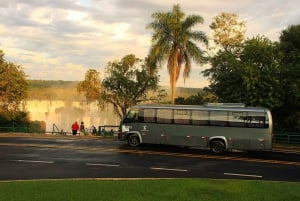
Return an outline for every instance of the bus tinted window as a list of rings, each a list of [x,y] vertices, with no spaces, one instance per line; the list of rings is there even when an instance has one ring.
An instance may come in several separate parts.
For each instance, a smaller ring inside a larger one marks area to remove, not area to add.
[[[246,122],[247,112],[229,112],[228,118],[229,124],[229,126],[236,127],[245,127],[247,126]]]
[[[266,118],[264,113],[253,112],[249,112],[247,118],[247,123],[248,127],[261,128],[268,127],[268,124],[266,124]]]
[[[126,123],[130,123],[135,122],[137,121],[138,111],[136,110],[130,110],[127,114],[124,120],[122,120]]]
[[[173,123],[173,110],[169,109],[157,109],[157,123]]]
[[[227,126],[228,124],[228,116],[227,111],[220,111],[216,110],[218,111],[210,111],[209,122],[210,125],[217,126]]]
[[[208,111],[194,110],[192,110],[192,124],[197,125],[208,125],[208,113],[209,115]]]
[[[155,118],[156,120],[155,115],[156,117],[155,113],[155,109],[144,109],[144,113],[143,114],[144,118],[144,122],[149,123],[155,123]]]
[[[190,110],[174,110],[174,123],[177,124],[190,124]]]

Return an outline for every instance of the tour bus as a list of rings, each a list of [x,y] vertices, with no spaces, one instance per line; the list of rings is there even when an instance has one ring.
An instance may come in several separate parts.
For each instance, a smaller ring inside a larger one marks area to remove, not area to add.
[[[133,106],[122,120],[120,124],[120,131],[118,135],[119,140],[123,141],[127,141],[129,145],[134,147],[138,146],[142,143],[175,145],[189,147],[209,148],[215,154],[220,154],[225,151],[236,150],[272,150],[272,139],[273,135],[272,120],[271,112],[266,108],[250,107],[246,107],[242,104],[226,103],[221,104],[206,104],[202,106],[196,105],[139,105]]]

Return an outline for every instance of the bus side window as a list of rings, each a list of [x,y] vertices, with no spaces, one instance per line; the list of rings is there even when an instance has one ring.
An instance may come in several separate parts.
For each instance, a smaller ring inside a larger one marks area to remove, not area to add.
[[[264,113],[250,112],[249,111],[247,118],[247,123],[248,127],[255,128],[263,128],[267,127],[266,122],[266,118]]]
[[[157,123],[164,123],[169,124],[173,123],[173,110],[169,109],[157,109]]]
[[[245,127],[247,126],[246,121],[247,117],[247,113],[245,112],[230,112],[228,118],[229,116],[229,126],[234,127]]]
[[[137,121],[137,113],[139,113],[135,110],[130,110],[127,114],[124,120],[122,121],[125,123],[132,123]]]
[[[192,110],[192,124],[195,125],[200,125],[207,126],[208,124],[208,113],[209,115],[208,111],[194,110]]]
[[[143,122],[148,123],[155,123],[156,120],[155,115],[156,117],[155,113],[155,109],[144,109],[143,115],[144,119],[143,117]]]
[[[228,126],[228,116],[227,111],[221,111],[215,110],[217,111],[210,111],[209,121],[209,125],[214,126]]]
[[[185,125],[190,124],[190,110],[174,110],[174,124],[183,124]]]

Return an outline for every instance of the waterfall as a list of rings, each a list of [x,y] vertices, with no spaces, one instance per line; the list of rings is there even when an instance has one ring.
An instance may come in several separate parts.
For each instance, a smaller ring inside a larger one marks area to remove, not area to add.
[[[35,121],[42,121],[46,122],[46,132],[52,132],[53,124],[54,124],[61,130],[65,132],[71,132],[71,125],[76,121],[80,122],[84,122],[86,127],[93,125],[97,128],[104,125],[118,125],[120,121],[119,117],[114,113],[113,108],[108,106],[103,110],[98,107],[96,102],[88,103],[83,101],[79,101],[47,100],[28,100],[26,106],[26,111],[28,111],[30,116],[30,120]]]

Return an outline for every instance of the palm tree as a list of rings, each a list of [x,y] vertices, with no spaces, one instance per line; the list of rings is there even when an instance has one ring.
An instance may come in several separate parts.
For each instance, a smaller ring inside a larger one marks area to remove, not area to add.
[[[191,70],[191,59],[198,63],[204,62],[204,52],[193,42],[199,42],[204,43],[207,47],[208,41],[206,34],[201,31],[192,30],[192,27],[204,21],[202,17],[197,15],[190,15],[186,17],[184,13],[180,11],[180,7],[178,4],[173,6],[172,12],[162,13],[164,12],[158,12],[151,15],[154,21],[148,24],[147,28],[151,28],[154,32],[152,36],[152,45],[149,52],[150,68],[152,70],[156,69],[159,63],[161,67],[162,62],[166,60],[170,79],[171,90],[171,100],[174,104],[176,84],[179,77],[182,65],[183,64],[185,65],[183,74],[184,82],[189,75]]]

